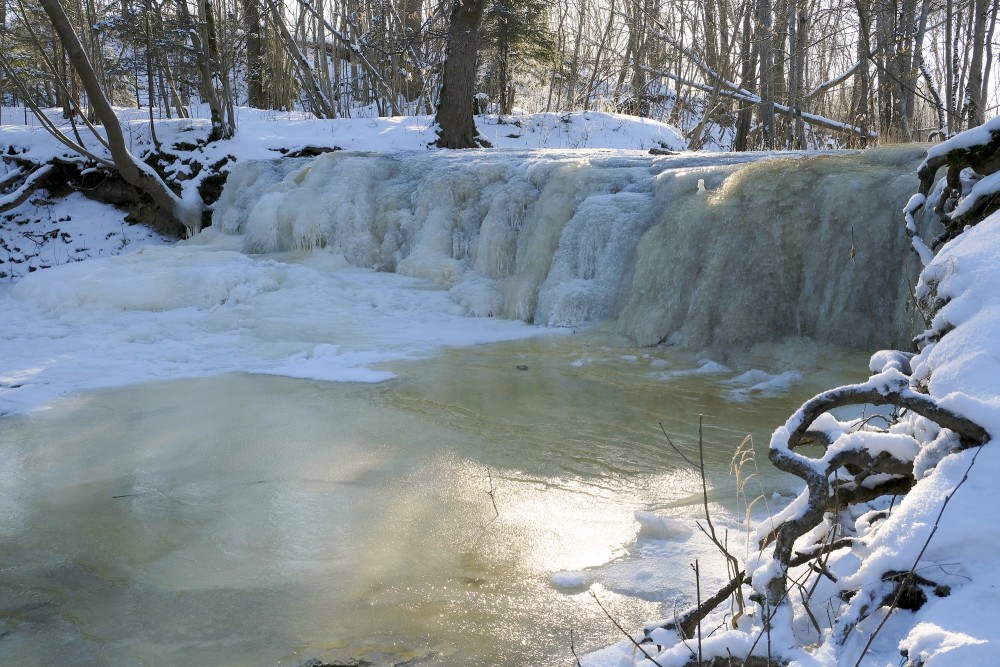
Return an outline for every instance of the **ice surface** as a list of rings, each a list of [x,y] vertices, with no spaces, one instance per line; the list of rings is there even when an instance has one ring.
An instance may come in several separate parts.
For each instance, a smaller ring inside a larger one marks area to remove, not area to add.
[[[772,374],[762,370],[754,369],[729,380],[728,383],[736,387],[728,394],[732,400],[749,400],[755,398],[767,398],[780,395],[787,394],[790,389],[801,384],[804,380],[803,374],[795,370],[790,370],[775,374]]]
[[[472,318],[444,292],[414,278],[352,267],[336,254],[324,251],[280,258],[252,257],[230,250],[229,238],[207,232],[192,242],[170,247],[148,247],[131,254],[66,265],[31,274],[16,284],[0,287],[0,303],[6,315],[0,323],[4,363],[0,376],[0,413],[37,407],[55,396],[88,388],[241,371],[330,380],[372,382],[393,377],[389,372],[372,367],[382,362],[426,356],[445,346],[467,345],[539,335],[540,329],[500,318]]]

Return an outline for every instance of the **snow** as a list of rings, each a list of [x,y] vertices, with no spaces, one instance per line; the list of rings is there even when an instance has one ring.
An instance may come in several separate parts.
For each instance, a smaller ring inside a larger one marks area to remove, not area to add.
[[[786,608],[772,622],[771,643],[791,665],[832,667],[843,665],[900,665],[900,653],[924,667],[996,664],[1000,643],[1000,595],[1000,532],[993,529],[1000,458],[993,443],[949,454],[959,443],[955,435],[924,418],[909,413],[886,433],[856,427],[859,422],[824,415],[811,426],[834,441],[822,457],[814,461],[787,449],[788,436],[802,421],[798,412],[774,433],[771,449],[799,458],[822,474],[833,457],[845,451],[866,449],[873,457],[883,452],[900,461],[914,461],[915,487],[895,502],[875,501],[854,522],[859,541],[832,554],[827,565],[838,584],[820,580],[813,600],[834,600],[842,589],[856,593],[838,613],[844,616],[818,636],[805,615],[792,617]],[[991,434],[1000,433],[1000,254],[1000,214],[993,214],[943,247],[935,257],[925,248],[917,248],[926,265],[915,294],[940,306],[931,327],[936,333],[916,355],[885,351],[874,354],[870,366],[874,376],[859,389],[910,392],[910,378],[942,406],[983,426]],[[843,622],[892,591],[892,585],[881,580],[885,573],[912,571],[940,586],[917,611],[878,611],[855,626]],[[717,633],[703,648],[706,656],[745,653],[760,634],[760,626]],[[768,550],[753,553],[745,562],[756,589],[763,594],[769,578],[784,575]],[[645,665],[625,642],[588,656],[585,665]],[[1000,125],[999,118],[932,150],[931,154],[984,142]],[[764,538],[777,523],[803,514],[808,496],[805,492],[758,527],[756,538]],[[663,638],[664,649],[652,655],[662,665],[686,664],[691,650],[667,636]],[[763,371],[751,371],[730,381],[752,387],[771,380]],[[996,176],[986,177],[965,192],[967,202],[982,191],[995,191]],[[904,210],[904,222],[915,231],[912,212],[924,202],[916,196]],[[813,532],[816,539],[822,535],[822,526]],[[796,647],[813,645],[808,653]]]
[[[905,648],[909,657],[914,661],[918,660],[926,664],[933,659],[937,662],[950,661],[964,665],[994,665],[994,656],[989,649],[976,651],[969,650],[973,647],[985,645],[987,641],[959,632],[950,632],[931,623],[921,622],[914,627],[900,645],[901,649]],[[966,650],[943,657],[940,656],[967,646]]]
[[[954,210],[951,215],[954,217],[959,217],[968,213],[972,208],[974,203],[1000,191],[1000,173],[993,173],[977,181],[972,187],[967,196]]]
[[[658,515],[651,512],[635,511],[635,519],[640,525],[639,536],[651,539],[666,540],[690,537],[693,531],[688,523],[672,517]]]
[[[176,377],[193,377],[232,372],[266,373],[327,380],[375,382],[394,376],[372,367],[382,362],[424,357],[445,346],[471,345],[536,335],[545,330],[507,319],[469,317],[444,291],[427,289],[424,282],[400,275],[355,268],[333,253],[300,254],[279,260],[245,255],[231,250],[232,238],[206,231],[193,242],[182,242],[172,247],[150,246],[129,254],[74,263],[30,274],[12,286],[0,287],[0,306],[7,315],[0,323],[4,362],[0,377],[0,414],[39,407],[56,396],[85,389]]]
[[[123,214],[75,193],[57,200],[41,190],[29,201],[0,220],[0,303],[5,313],[0,328],[3,362],[0,372],[0,415],[39,407],[57,396],[86,389],[162,379],[242,371],[337,381],[378,382],[394,376],[375,367],[382,362],[428,356],[443,346],[463,346],[536,335],[546,330],[507,319],[468,316],[494,314],[496,287],[471,278],[450,293],[431,289],[425,280],[355,268],[337,254],[321,252],[266,258],[243,255],[262,241],[228,237],[210,229],[191,241],[160,248],[169,241],[144,227],[128,225]],[[426,150],[436,138],[431,117],[365,118],[322,121],[303,114],[237,109],[238,133],[233,140],[198,146],[211,131],[206,108],[193,108],[195,119],[154,120],[156,136],[164,146],[184,145],[201,164],[270,160],[305,146],[391,153]],[[671,125],[616,114],[588,113],[476,117],[482,134],[504,149],[577,149],[646,150],[652,147],[681,149],[684,141]],[[28,114],[29,125],[0,125],[0,144],[4,152],[40,163],[53,158],[78,159]],[[411,255],[399,271],[453,285],[459,273],[439,256]],[[147,111],[119,109],[130,150],[140,155],[153,146]],[[233,196],[260,197],[260,173],[245,170],[234,175]],[[283,160],[274,177],[275,183],[305,160]],[[201,180],[197,177],[184,181],[184,200],[190,200]],[[81,129],[87,147],[100,154],[99,143]],[[69,133],[69,124],[53,111],[49,118]],[[239,223],[222,218],[218,225],[231,231]],[[190,168],[178,161],[173,168],[190,173]],[[4,119],[21,117],[5,108]]]
[[[46,191],[39,191],[31,201],[0,217],[0,284],[9,284],[32,272],[62,264],[109,256],[137,249],[148,244],[163,244],[169,241],[144,225],[132,225],[125,220],[125,214],[105,205],[89,199],[79,193],[73,193],[58,199],[50,197]]]
[[[431,116],[414,116],[379,118],[347,118],[334,121],[322,120],[305,113],[267,111],[241,107],[236,110],[237,132],[233,139],[198,147],[199,161],[210,164],[232,154],[237,160],[270,159],[307,147],[334,148],[344,150],[389,153],[427,149],[438,137]],[[588,111],[584,112],[475,116],[478,129],[496,148],[505,150],[572,149],[647,150],[654,147],[677,151],[684,150],[685,141],[676,128],[657,121],[607,112]],[[38,126],[3,125],[0,140],[5,147],[14,146],[19,156],[43,162],[54,156],[75,158],[71,151]],[[206,108],[195,108],[192,119],[157,119],[152,123],[158,139],[166,147],[181,143],[194,144],[208,136],[211,126]],[[153,146],[147,110],[118,109],[131,150],[138,153]],[[69,133],[69,124],[54,113],[49,117]],[[5,108],[4,118],[18,117]]]
[[[245,372],[350,382],[378,382],[394,376],[379,364],[435,354],[439,349],[534,336],[550,330],[496,317],[469,317],[490,313],[496,297],[482,281],[463,282],[437,255],[411,255],[403,275],[358,268],[332,249],[304,252],[293,245],[267,256],[242,253],[265,240],[224,234],[215,227],[176,245],[125,223],[121,215],[76,194],[52,204],[42,194],[3,219],[0,236],[9,256],[0,289],[0,415],[40,408],[64,393],[159,379]],[[933,597],[917,612],[898,612],[861,665],[897,665],[901,649],[927,667],[995,664],[1000,647],[1000,531],[992,529],[1000,456],[992,444],[945,456],[955,442],[919,416],[904,417],[907,433],[851,431],[851,425],[826,415],[815,426],[838,439],[818,464],[819,468],[843,450],[864,448],[914,462],[918,485],[885,513],[880,521],[870,512],[857,520],[859,547],[836,552],[829,561],[842,586],[858,589],[852,609],[877,593],[886,570],[915,571],[951,589],[947,597]],[[873,356],[871,386],[884,391],[908,385],[903,362],[941,405],[980,423],[991,435],[1000,431],[1000,214],[995,214],[949,243],[933,258],[918,248],[927,265],[916,294],[945,301],[932,326],[947,333],[909,360],[886,354]],[[299,116],[240,110],[238,139],[199,148],[202,161],[268,159],[305,146],[393,152],[424,150],[434,137],[429,118],[314,120]],[[593,113],[478,118],[483,135],[502,148],[645,150],[652,147],[680,148],[682,139],[668,126],[609,114]],[[824,634],[811,654],[792,646],[803,645],[801,619],[778,617],[772,641],[794,665],[854,665],[875,623],[860,624],[840,647]],[[597,570],[552,572],[551,585],[570,594],[599,579],[624,591],[670,590],[669,574],[639,559],[608,563]],[[667,562],[692,554],[692,519],[637,510],[639,546]],[[38,128],[2,126],[0,146],[36,161],[72,155]],[[731,380],[734,398],[779,393],[803,381],[800,373],[788,369],[773,374],[754,370]],[[746,624],[703,641],[705,656],[767,650]],[[207,135],[207,119],[157,122],[156,132],[164,144]],[[582,658],[587,667],[645,664],[627,641]],[[930,155],[987,140],[1000,119],[929,150]],[[706,358],[695,369],[654,370],[664,382],[685,374],[718,375],[730,369]],[[757,586],[775,572],[769,555],[755,553],[746,560]],[[126,124],[134,146],[150,145],[149,124],[137,111]],[[691,658],[687,646],[665,646],[655,657],[661,665],[683,665]],[[600,252],[581,235],[572,252],[556,259],[565,267]],[[772,517],[772,522],[795,516],[805,509],[802,495]],[[777,449],[802,417],[797,412],[774,434]],[[31,241],[54,232],[35,254],[25,249]],[[567,290],[546,297],[573,301],[574,292]],[[234,231],[239,221],[222,219],[219,226]],[[273,176],[275,185],[297,165],[289,160],[286,173]],[[774,524],[761,523],[759,538]],[[918,204],[911,200],[906,223]],[[986,178],[982,189],[998,187]]]
[[[789,370],[774,374],[758,369],[753,369],[731,379],[727,382],[735,387],[729,394],[730,400],[741,401],[747,401],[752,399],[779,396],[787,393],[794,387],[803,383],[805,379],[802,373],[796,370]]]
[[[987,121],[982,125],[969,129],[954,136],[945,141],[930,147],[927,152],[927,160],[942,156],[956,149],[965,149],[975,146],[989,143],[994,132],[1000,131],[1000,116],[996,116]]]
[[[550,577],[553,585],[557,588],[562,589],[585,589],[589,584],[589,577],[585,572],[579,571],[563,571],[554,573]]]
[[[922,264],[926,266],[933,258],[933,254],[918,233],[917,225],[914,219],[914,214],[922,208],[926,201],[926,197],[922,194],[916,193],[910,199],[904,209],[904,215],[907,233],[911,238],[911,243],[920,258]]]

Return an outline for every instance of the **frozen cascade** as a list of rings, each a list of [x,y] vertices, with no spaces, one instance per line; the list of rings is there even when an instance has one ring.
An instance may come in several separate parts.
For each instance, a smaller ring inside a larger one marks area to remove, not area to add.
[[[899,213],[916,186],[915,167],[923,153],[921,148],[897,147],[837,155],[698,154],[660,157],[634,153],[506,153],[490,151],[386,154],[330,153],[316,158],[252,162],[236,167],[216,207],[214,223],[225,232],[244,235],[243,250],[251,254],[326,247],[340,253],[352,264],[427,279],[446,289],[472,315],[495,315],[562,327],[603,320],[642,345],[665,343],[727,356],[755,345],[795,337],[861,348],[904,344],[916,325],[906,303],[918,266],[908,249]]]

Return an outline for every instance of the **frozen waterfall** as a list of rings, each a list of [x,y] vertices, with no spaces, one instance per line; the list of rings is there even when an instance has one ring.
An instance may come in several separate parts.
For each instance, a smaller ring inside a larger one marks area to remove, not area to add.
[[[907,248],[900,211],[918,184],[914,172],[923,151],[909,146],[835,155],[697,154],[661,157],[616,153],[573,153],[433,152],[390,155],[335,152],[318,157],[245,163],[233,170],[214,214],[214,224],[228,234],[242,234],[245,253],[271,253],[324,247],[342,254],[352,264],[426,279],[446,289],[473,316],[493,315],[562,327],[604,320],[642,345],[665,343],[726,356],[751,346],[796,337],[859,348],[904,345],[916,325],[907,303],[918,265]]]

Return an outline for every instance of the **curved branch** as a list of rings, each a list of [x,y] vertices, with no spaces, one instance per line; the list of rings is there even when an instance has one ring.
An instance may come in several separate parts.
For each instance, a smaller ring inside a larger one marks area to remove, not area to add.
[[[906,409],[927,418],[956,433],[962,440],[965,448],[985,443],[990,437],[988,432],[980,425],[939,405],[933,398],[916,392],[909,388],[908,380],[900,374],[900,379],[892,380],[888,386],[873,382],[845,386],[820,394],[804,404],[796,415],[799,425],[789,433],[788,442],[789,449],[796,447],[807,432],[809,426],[822,414],[840,406],[869,404],[877,406],[890,405]]]
[[[44,185],[48,178],[55,170],[55,166],[50,164],[40,167],[28,175],[18,188],[7,194],[0,196],[0,213],[4,213],[13,209],[19,206],[29,199],[31,195]]]
[[[795,541],[820,523],[829,507],[831,492],[829,475],[843,465],[855,465],[863,469],[855,477],[855,488],[838,490],[840,503],[872,500],[883,495],[907,490],[912,484],[912,464],[881,454],[873,458],[870,452],[863,450],[845,450],[821,459],[813,459],[794,452],[794,448],[805,443],[812,433],[809,428],[819,416],[837,407],[862,404],[889,405],[906,409],[933,421],[957,434],[960,442],[957,450],[984,444],[990,437],[989,433],[979,424],[942,406],[931,397],[911,390],[908,376],[891,367],[862,384],[845,386],[822,393],[804,404],[775,435],[772,440],[769,458],[778,469],[793,474],[807,483],[808,501],[805,509],[782,524],[777,531],[773,556],[780,566],[765,584],[769,604],[776,606],[786,599],[787,589],[786,575],[791,561]],[[875,471],[898,476],[869,488],[861,482]]]

